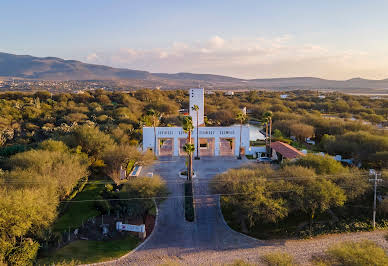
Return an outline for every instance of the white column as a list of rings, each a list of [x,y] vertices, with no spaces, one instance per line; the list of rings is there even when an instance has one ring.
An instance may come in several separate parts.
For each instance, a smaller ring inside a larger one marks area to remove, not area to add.
[[[178,136],[174,136],[173,141],[173,146],[174,144],[173,151],[173,155],[175,156],[179,156],[179,145]]]
[[[215,148],[214,146],[215,150],[215,156],[219,156],[220,154],[220,138],[219,136],[215,136],[215,144],[214,142]]]

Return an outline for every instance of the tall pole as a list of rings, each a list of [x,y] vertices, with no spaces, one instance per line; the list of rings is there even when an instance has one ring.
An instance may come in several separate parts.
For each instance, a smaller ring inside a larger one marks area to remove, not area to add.
[[[239,155],[238,159],[242,159],[241,152],[242,137],[242,119],[240,122],[240,134],[239,139],[240,137],[239,150]]]
[[[156,133],[156,129],[155,120],[155,116],[154,119],[153,123],[154,129],[154,154],[157,155],[156,146],[157,148],[156,140],[157,142]]]
[[[197,148],[197,159],[199,159],[199,142],[198,144],[199,140],[198,136],[199,126],[198,128],[199,124],[198,117],[199,117],[198,112],[198,110],[196,110],[197,116],[197,122],[196,120],[197,124],[197,129],[196,127],[197,133],[196,131],[197,135],[197,144],[196,142],[197,146],[196,144]]]
[[[377,190],[377,182],[383,181],[381,180],[383,179],[378,179],[378,174],[375,170],[371,169],[370,172],[370,174],[374,175],[374,177],[373,179],[369,179],[370,182],[374,182],[374,194],[373,211],[373,229],[375,229],[376,210],[376,206]]]
[[[266,149],[267,157],[269,152],[268,149],[268,119],[265,124],[266,128],[266,131],[265,140]]]
[[[272,119],[273,118],[269,117],[269,136],[270,134],[269,143],[269,153],[271,153],[271,148],[272,136],[272,132],[271,134],[272,130]],[[270,159],[272,156],[272,154],[270,154]]]
[[[190,151],[189,154],[189,165],[188,178],[190,182],[192,179],[192,151]],[[189,141],[190,147],[192,143],[191,138],[191,130],[189,130],[188,135]]]

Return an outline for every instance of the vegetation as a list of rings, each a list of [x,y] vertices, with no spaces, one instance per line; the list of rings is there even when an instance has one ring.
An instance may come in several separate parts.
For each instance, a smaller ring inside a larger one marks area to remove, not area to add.
[[[146,177],[138,177],[130,180],[124,184],[119,192],[110,192],[110,197],[114,198],[117,197],[123,200],[116,203],[110,203],[118,205],[118,206],[113,205],[112,208],[119,212],[120,215],[124,216],[126,215],[130,217],[141,217],[144,223],[147,216],[150,212],[155,206],[154,202],[151,198],[158,198],[159,202],[163,197],[166,197],[168,193],[165,181],[155,174],[152,178]]]
[[[76,265],[81,264],[94,263],[101,262],[117,258],[124,255],[134,248],[139,244],[139,239],[129,235],[124,238],[118,240],[96,241],[92,241],[78,240],[71,243],[61,248],[56,250],[53,255],[48,258],[43,258],[38,260],[38,264],[51,264],[55,263],[56,266],[58,262],[67,263],[71,263],[71,261],[76,260],[77,261]]]
[[[46,248],[57,239],[56,232],[79,224],[91,217],[112,212],[120,216],[135,215],[143,218],[152,206],[150,199],[141,204],[132,201],[117,201],[131,196],[151,198],[166,195],[165,184],[158,179],[121,180],[120,171],[135,163],[148,165],[154,158],[152,154],[139,152],[137,146],[142,138],[142,126],[166,126],[183,125],[186,131],[191,133],[194,126],[180,116],[179,109],[189,109],[188,93],[184,91],[150,90],[143,89],[126,93],[98,90],[76,94],[66,93],[53,94],[42,91],[32,93],[6,92],[0,94],[0,213],[0,262],[23,265],[33,264],[39,249]],[[222,197],[222,208],[231,215],[224,214],[237,228],[255,235],[255,228],[260,226],[267,235],[308,235],[325,232],[349,230],[366,230],[370,228],[365,217],[369,217],[371,191],[363,170],[344,167],[327,157],[316,157],[308,155],[296,163],[286,163],[278,170],[254,168],[250,169],[234,170],[217,178],[227,182],[214,183],[213,190],[219,191],[247,193],[244,197]],[[363,169],[374,168],[382,171],[384,180],[388,159],[388,134],[382,128],[388,121],[388,100],[331,93],[320,99],[316,92],[302,91],[288,92],[289,98],[281,99],[278,92],[248,91],[227,98],[220,91],[208,96],[205,103],[206,125],[226,126],[242,122],[235,117],[242,107],[247,107],[248,120],[263,121],[263,117],[267,119],[268,133],[273,139],[291,143],[295,146],[352,159],[355,164]],[[191,163],[193,147],[190,137],[185,149],[188,154],[188,172],[192,173]],[[383,204],[379,204],[378,225],[384,226],[386,215]],[[99,199],[98,203],[68,203],[68,200]],[[307,136],[317,142],[314,146],[304,143]]]
[[[286,253],[278,252],[272,252],[274,253],[269,253],[263,256],[262,259],[265,264],[269,266],[292,266],[296,265],[292,256]]]
[[[192,168],[193,162],[193,156],[192,156],[195,149],[193,144],[192,143],[192,138],[191,136],[193,128],[194,130],[194,125],[193,125],[191,116],[185,116],[183,120],[183,131],[188,134],[187,141],[183,148],[184,150],[187,154],[187,164],[188,180],[190,181],[192,180],[193,170],[193,166]]]
[[[365,240],[361,242],[345,242],[337,245],[330,248],[323,257],[315,259],[315,263],[319,265],[350,265],[354,266],[355,265],[359,266],[366,265],[371,265],[382,266],[388,264],[388,256],[384,250],[384,249],[378,246],[374,242]]]
[[[366,173],[360,170],[346,168],[332,158],[316,155],[309,155],[297,161],[283,165],[280,169],[276,170],[269,167],[257,166],[239,169],[234,169],[217,176],[212,182],[213,192],[225,194],[235,194],[230,196],[222,196],[221,200],[224,216],[233,228],[257,237],[268,238],[290,235],[305,236],[330,232],[338,232],[346,230],[370,230],[370,223],[362,223],[371,214],[369,206],[372,199]],[[319,224],[315,223],[318,218]],[[352,221],[348,217],[352,217]]]

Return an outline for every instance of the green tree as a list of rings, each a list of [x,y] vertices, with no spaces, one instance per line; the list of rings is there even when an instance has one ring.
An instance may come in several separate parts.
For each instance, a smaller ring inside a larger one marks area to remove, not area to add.
[[[154,131],[154,154],[157,155],[157,151],[156,146],[157,148],[156,130],[156,126],[158,125],[160,117],[161,116],[159,112],[154,109],[149,109],[146,114],[152,118],[152,124]]]
[[[306,138],[309,138],[314,136],[314,128],[313,126],[302,123],[295,123],[297,124],[293,124],[290,126],[290,130],[291,134],[295,136],[300,142],[304,142]]]
[[[310,219],[310,232],[312,232],[312,226],[316,215],[319,211],[321,213],[333,207],[343,206],[346,200],[346,196],[343,189],[338,186],[329,180],[321,178],[314,179],[304,180],[302,190],[300,195],[299,206],[302,211],[309,215]]]
[[[237,211],[242,223],[243,225],[247,221],[251,227],[257,222],[275,222],[287,216],[288,210],[284,199],[275,196],[276,193],[263,176],[272,174],[272,170],[250,169],[236,169],[234,170],[230,170],[226,173],[216,176],[212,184],[212,189],[215,193],[226,194],[233,193],[233,196],[223,196],[222,201],[232,208],[236,213]]]
[[[88,172],[87,170],[89,163],[82,156],[66,152],[43,150],[31,150],[22,153],[18,153],[9,159],[9,166],[14,169],[10,174],[12,181],[16,184],[29,184],[29,186],[38,188],[41,187],[47,187],[47,189],[54,189],[60,199],[63,199],[70,194],[73,188],[81,178],[88,176]]]
[[[242,147],[242,127],[243,123],[245,123],[247,119],[247,115],[242,112],[240,112],[236,115],[236,119],[240,122],[240,133],[239,142],[240,140],[239,145],[239,154],[238,159],[242,159],[241,153]]]
[[[267,154],[270,154],[271,150],[272,134],[272,119],[273,113],[270,111],[266,111],[263,115],[263,120],[266,126],[266,146]],[[267,142],[268,136],[269,133],[269,143]]]
[[[120,176],[120,168],[126,169],[129,162],[134,161],[142,165],[148,165],[153,162],[154,156],[152,153],[148,152],[143,153],[138,150],[136,146],[124,145],[114,145],[108,147],[103,153],[102,157],[105,163],[105,173],[117,184],[121,183]]]
[[[186,134],[187,132],[188,138],[187,142],[184,146],[184,151],[188,154],[187,163],[188,170],[187,168],[188,176],[188,180],[191,181],[192,179],[192,171],[193,173],[192,164],[192,155],[195,149],[193,144],[192,143],[192,136],[191,138],[192,131],[194,127],[192,121],[192,117],[190,116],[185,116],[183,120],[183,130]]]
[[[196,130],[197,131],[196,138],[196,142],[197,154],[196,159],[199,159],[199,137],[198,139],[199,131],[199,112],[198,114],[199,109],[198,105],[194,105],[192,108],[195,112],[196,110],[196,123],[197,121]]]
[[[83,125],[78,127],[74,130],[74,139],[71,144],[75,147],[79,145],[82,147],[82,151],[86,153],[90,156],[95,160],[99,159],[103,151],[108,147],[114,144],[113,139],[108,135],[100,131],[97,127],[92,127],[87,125]]]
[[[348,169],[343,166],[342,165],[342,164],[330,156],[326,155],[324,156],[311,154],[307,154],[307,155],[300,158],[294,162],[295,165],[299,165],[304,167],[311,168],[315,170],[317,174],[330,175],[338,174],[341,173],[348,172]]]
[[[159,176],[155,175],[151,178],[147,177],[138,177],[130,180],[124,184],[119,194],[119,198],[126,199],[120,203],[123,207],[124,212],[125,212],[129,215],[139,216],[143,218],[143,223],[145,223],[147,215],[148,215],[150,210],[155,207],[154,203],[152,198],[159,197],[163,197],[167,196],[168,191],[167,190],[166,183]]]

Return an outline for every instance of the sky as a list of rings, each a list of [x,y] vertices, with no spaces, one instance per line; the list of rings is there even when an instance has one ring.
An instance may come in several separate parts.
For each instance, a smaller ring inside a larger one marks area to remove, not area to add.
[[[358,77],[373,79],[381,79],[388,78],[388,0],[327,0],[323,1],[313,0],[272,0],[132,0],[0,0],[0,52],[19,54],[27,54],[41,57],[52,56],[117,67],[167,73],[187,72],[217,74],[243,78],[266,78],[310,76],[340,80]]]

